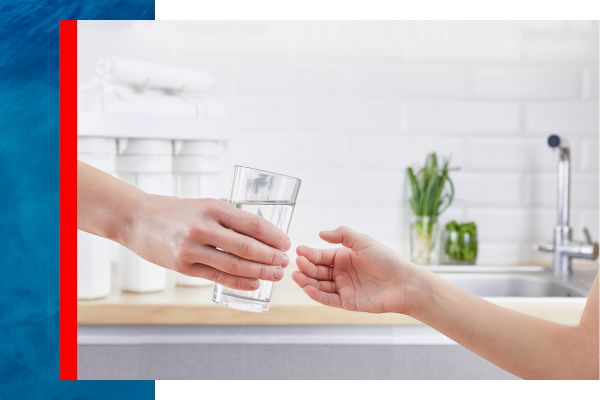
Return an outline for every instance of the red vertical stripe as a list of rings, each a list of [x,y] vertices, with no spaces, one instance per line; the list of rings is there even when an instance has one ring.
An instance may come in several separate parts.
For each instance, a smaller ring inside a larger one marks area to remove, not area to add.
[[[60,141],[60,282],[59,290],[60,312],[60,380],[72,380],[77,379],[77,196],[77,60],[77,20],[61,20],[60,25]]]

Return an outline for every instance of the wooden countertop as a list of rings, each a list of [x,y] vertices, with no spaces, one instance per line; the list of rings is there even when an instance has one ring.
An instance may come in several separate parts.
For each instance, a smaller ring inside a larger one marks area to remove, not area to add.
[[[115,290],[107,299],[78,301],[78,324],[83,325],[413,325],[422,323],[410,317],[398,314],[372,314],[347,311],[323,306],[311,300],[303,292],[290,278],[292,268],[287,268],[286,277],[275,285],[270,308],[267,313],[253,313],[234,310],[212,303],[212,287],[184,287],[171,285],[163,292],[143,294],[125,293]],[[579,321],[586,299],[580,298],[489,298],[492,302],[517,311],[562,323],[575,324]]]

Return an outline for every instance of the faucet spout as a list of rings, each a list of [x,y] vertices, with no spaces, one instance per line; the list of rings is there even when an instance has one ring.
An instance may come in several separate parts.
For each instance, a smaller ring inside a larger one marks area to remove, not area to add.
[[[552,245],[542,245],[537,247],[538,250],[546,252],[552,252],[554,257],[553,264],[554,273],[557,277],[564,278],[568,277],[571,273],[571,262],[573,258],[578,258],[594,260],[598,257],[598,242],[592,242],[588,230],[583,230],[586,235],[587,242],[578,242],[572,240],[572,230],[569,225],[570,209],[570,149],[567,142],[557,134],[551,134],[547,141],[550,148],[557,149],[559,154],[557,192],[557,224],[554,230]]]
[[[570,149],[567,142],[559,136],[555,134],[549,136],[548,141],[549,148],[557,149],[559,154],[558,173],[558,178],[557,203],[558,207],[557,226],[562,227],[569,227],[570,211]]]
[[[561,147],[559,150],[558,183],[559,190],[558,191],[558,226],[569,226],[570,212],[570,161],[570,149],[567,147]]]

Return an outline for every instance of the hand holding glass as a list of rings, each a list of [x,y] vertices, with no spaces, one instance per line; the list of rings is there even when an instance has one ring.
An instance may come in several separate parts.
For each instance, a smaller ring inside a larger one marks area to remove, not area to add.
[[[229,201],[235,207],[258,215],[267,220],[280,229],[287,233],[293,212],[300,185],[301,180],[293,177],[256,169],[240,166],[235,166],[231,195]],[[231,289],[218,284],[214,286],[213,301],[228,307],[246,311],[261,312],[267,311],[270,303],[273,282],[260,280],[260,288],[254,291],[247,291]]]

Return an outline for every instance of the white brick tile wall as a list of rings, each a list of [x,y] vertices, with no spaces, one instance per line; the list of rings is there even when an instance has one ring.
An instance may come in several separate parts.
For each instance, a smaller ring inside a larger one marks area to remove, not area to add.
[[[278,133],[289,132],[291,128],[292,106],[289,100],[283,98],[261,97],[232,96],[224,98],[225,107],[232,120],[232,133],[256,133],[273,132]]]
[[[548,239],[552,237],[552,231],[555,224],[555,210],[551,209],[503,208],[476,208],[474,207],[466,210],[466,218],[477,221],[478,227],[478,235],[482,241],[518,241],[516,242],[543,240]]]
[[[598,47],[597,36],[594,41],[593,35],[587,35],[556,33],[554,34],[532,35],[528,35],[524,38],[523,49],[526,60],[533,63],[540,64],[546,63],[551,64],[567,64],[592,63],[597,62],[598,56]]]
[[[339,167],[346,164],[347,152],[346,137],[342,135],[319,138],[318,141],[310,140],[304,135],[285,135],[277,134],[267,135],[251,134],[238,138],[231,146],[231,158],[234,163],[244,165],[254,166],[258,168],[269,170],[280,170],[285,169],[292,173],[295,169],[310,168],[318,169]]]
[[[195,61],[210,59],[220,59],[231,60],[238,64],[241,60],[267,59],[274,60],[288,59],[292,53],[291,44],[292,38],[297,29],[297,23],[238,21],[233,22],[203,21],[192,24],[179,24],[175,22],[165,22],[173,27],[165,33],[164,37],[169,38],[169,44],[176,49],[181,56]]]
[[[395,96],[415,98],[459,98],[465,95],[466,81],[465,77],[466,72],[463,68],[455,67],[433,67],[426,65],[405,67],[397,65],[373,66],[359,66],[354,68],[352,78],[354,93],[359,96]]]
[[[349,138],[349,146],[348,159],[350,164],[354,167],[377,168],[391,168],[398,171],[402,171],[409,166],[419,166],[423,164],[427,155],[432,152],[437,152],[440,157],[449,158],[452,166],[464,166],[464,138],[409,136],[366,136],[353,136]]]
[[[317,234],[322,230],[334,229],[342,225],[349,226],[356,230],[369,234],[386,242],[393,242],[406,235],[401,223],[400,211],[398,207],[380,207],[346,206],[340,207],[332,205],[320,206],[300,204],[294,212],[292,225],[289,232],[295,239],[305,243],[319,243],[320,239]]]
[[[413,132],[438,132],[461,133],[465,134],[472,133],[484,134],[489,133],[519,132],[519,103],[494,103],[470,101],[447,101],[445,102],[412,102],[407,105],[407,129]]]
[[[300,99],[295,102],[295,131],[303,131],[325,133],[346,132],[344,133],[362,132],[369,134],[375,134],[383,132],[397,132],[404,129],[404,105],[403,101],[378,99],[376,100],[360,98],[347,99],[343,98],[316,98],[312,99]]]
[[[499,139],[501,138],[469,138],[466,145],[467,159],[466,165],[469,170],[478,171],[510,171],[514,172],[527,171],[554,171],[557,165],[558,157],[556,153],[551,151],[546,142],[546,138],[526,139],[519,137]]]
[[[557,155],[544,144],[547,134],[557,132],[568,137],[572,147],[572,225],[579,239],[582,225],[587,225],[598,239],[598,202],[598,21],[411,22],[163,22],[79,22],[79,44],[80,76],[90,78],[97,58],[108,55],[129,56],[203,67],[217,77],[213,93],[223,96],[232,128],[227,133],[231,141],[231,162],[287,173],[304,179],[290,234],[294,243],[320,244],[317,231],[344,224],[369,233],[395,248],[407,250],[410,214],[406,207],[405,166],[421,163],[429,150],[452,156],[452,164],[462,168],[453,174],[457,196],[454,204],[441,218],[442,223],[452,218],[475,220],[480,228],[480,263],[495,264],[550,262],[550,257],[532,250],[534,242],[550,240],[555,219]]]
[[[396,32],[394,24],[384,24],[373,21],[350,21],[343,23],[325,23],[316,21],[299,22],[292,48],[296,59],[321,60],[351,60],[357,62],[368,62],[373,59],[382,60],[396,60],[402,58],[405,51],[403,46],[404,38]]]
[[[525,105],[524,123],[526,132],[547,134],[549,132],[558,132],[565,135],[575,135],[583,133],[598,136],[598,102],[548,102],[546,103],[533,103]]]
[[[551,68],[495,67],[491,68],[475,68],[472,73],[472,84],[471,95],[478,98],[519,99],[577,99],[580,95],[580,71],[572,68]]]
[[[380,170],[328,169],[307,170],[297,169],[295,175],[303,180],[300,197],[303,203],[314,205],[351,205],[374,206],[400,206],[402,200],[404,171]]]
[[[523,193],[525,203],[534,206],[555,206],[557,199],[557,177],[555,173],[529,174],[524,179],[525,183]],[[598,174],[577,173],[572,175],[571,192],[571,207],[576,210],[579,207],[593,207],[597,208],[599,204],[598,199],[599,195],[598,190]]]
[[[531,210],[531,216],[528,216],[532,234],[527,238],[523,240],[537,242],[551,241],[553,236],[554,228],[557,221],[557,210],[552,207],[547,208],[537,207],[532,209]]]
[[[237,95],[270,95],[274,96],[283,95],[312,96],[320,96],[324,94],[331,96],[341,95],[344,91],[344,66],[336,65],[331,66],[325,65],[318,65],[314,66],[306,65],[298,66],[293,63],[288,62],[275,65],[273,63],[244,66],[237,67],[236,86]]]
[[[519,206],[524,204],[524,177],[519,173],[471,173],[459,171],[454,174],[454,181],[457,199],[465,202],[465,207],[482,206]]]
[[[597,24],[592,21],[565,21],[563,22],[565,25],[567,30],[572,32],[587,33],[587,34],[592,33],[595,29],[597,32]],[[561,20],[557,22],[562,22]]]
[[[598,138],[588,138],[581,141],[580,145],[577,149],[577,153],[572,152],[572,157],[580,161],[574,165],[579,165],[579,170],[589,172],[598,172],[599,168],[599,162],[598,155],[599,145]]]
[[[491,21],[475,21],[468,23],[463,23],[456,21],[444,21],[434,24],[425,24],[418,22],[408,22],[399,26],[398,30],[405,40],[406,52],[406,58],[411,59],[438,61],[469,61],[508,62],[517,61],[521,53],[521,31],[517,24]]]
[[[520,24],[523,29],[525,33],[532,32],[540,32],[545,33],[560,32],[564,30],[567,23],[567,21],[553,20],[555,21],[521,21]]]
[[[582,82],[583,88],[582,86],[583,98],[585,99],[594,100],[598,100],[599,86],[599,71],[597,67],[589,67],[584,69],[582,74],[583,78]]]

